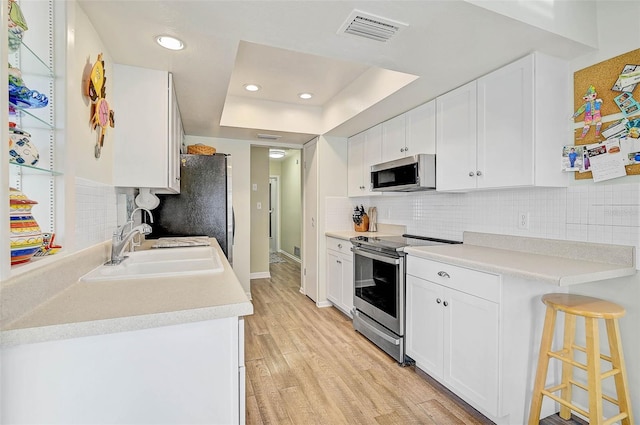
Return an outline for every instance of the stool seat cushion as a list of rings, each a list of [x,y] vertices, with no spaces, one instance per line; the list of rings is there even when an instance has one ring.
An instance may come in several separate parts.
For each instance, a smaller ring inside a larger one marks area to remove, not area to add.
[[[549,307],[569,314],[586,317],[606,319],[612,319],[622,317],[625,313],[625,309],[621,306],[612,302],[592,297],[574,294],[553,293],[542,296],[542,302]]]

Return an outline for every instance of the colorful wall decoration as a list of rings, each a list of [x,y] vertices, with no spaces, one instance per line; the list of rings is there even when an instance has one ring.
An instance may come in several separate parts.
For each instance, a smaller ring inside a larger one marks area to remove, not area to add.
[[[114,115],[114,111],[110,109],[106,97],[106,80],[104,64],[102,57],[102,53],[100,53],[91,70],[90,76],[84,83],[84,95],[90,98],[91,102],[91,123],[93,130],[100,126],[100,129],[95,147],[95,157],[100,158],[106,132],[108,126],[113,128],[115,124]]]

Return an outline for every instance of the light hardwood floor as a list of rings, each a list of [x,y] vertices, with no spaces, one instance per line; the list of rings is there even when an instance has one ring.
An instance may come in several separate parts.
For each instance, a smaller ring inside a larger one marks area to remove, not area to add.
[[[247,375],[246,419],[248,425],[269,424],[381,424],[422,424],[433,425],[492,424],[490,421],[429,377],[412,367],[402,367],[366,339],[353,330],[350,319],[335,308],[317,308],[313,301],[300,293],[300,265],[288,259],[283,263],[271,263],[271,279],[252,279],[251,286],[254,308],[254,314],[245,318],[245,355]],[[546,425],[579,423],[571,421],[562,421],[558,416],[541,421]]]

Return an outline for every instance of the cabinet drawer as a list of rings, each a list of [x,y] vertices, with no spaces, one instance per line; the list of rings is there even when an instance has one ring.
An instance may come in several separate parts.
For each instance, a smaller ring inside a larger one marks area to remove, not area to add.
[[[409,255],[407,258],[407,274],[423,279],[457,290],[495,302],[500,302],[500,288],[501,276],[487,273],[426,259],[419,258]]]
[[[352,244],[348,241],[336,238],[331,237],[327,237],[327,249],[333,250],[339,252],[351,255],[351,250]]]

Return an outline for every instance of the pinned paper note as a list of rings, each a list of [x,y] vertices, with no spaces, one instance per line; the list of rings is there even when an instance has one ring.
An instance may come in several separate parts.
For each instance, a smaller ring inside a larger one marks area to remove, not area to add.
[[[634,98],[632,92],[624,92],[624,93],[614,98],[614,100],[625,117],[640,115],[640,104]]]
[[[599,182],[625,176],[626,174],[623,157],[618,139],[611,139],[601,143],[589,145],[586,148],[589,161],[589,168],[593,175],[593,182]]]
[[[571,172],[579,171],[583,165],[583,150],[584,146],[578,146],[570,145],[563,147],[561,163],[562,171]]]
[[[636,164],[640,163],[640,139],[632,138],[626,137],[628,138],[620,138],[620,146],[623,157],[623,161],[625,165],[629,165]]]
[[[639,82],[640,84],[640,65],[628,64],[624,66],[624,67],[617,80],[612,88],[612,90],[620,92],[633,92]]]

